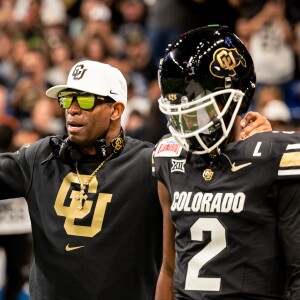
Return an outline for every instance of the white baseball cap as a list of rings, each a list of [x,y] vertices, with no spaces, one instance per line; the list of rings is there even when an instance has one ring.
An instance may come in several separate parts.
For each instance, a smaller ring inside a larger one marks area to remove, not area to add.
[[[123,103],[126,107],[127,99],[127,83],[124,77],[121,72],[117,69],[113,67],[108,64],[101,63],[95,61],[85,60],[77,63],[73,66],[69,73],[66,85],[57,85],[50,88],[46,91],[46,96],[53,98],[57,98],[57,94],[61,91],[68,88],[74,89],[102,96],[108,96],[114,100]]]

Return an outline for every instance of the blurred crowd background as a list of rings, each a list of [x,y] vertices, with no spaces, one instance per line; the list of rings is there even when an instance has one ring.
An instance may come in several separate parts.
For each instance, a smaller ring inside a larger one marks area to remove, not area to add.
[[[194,28],[210,24],[220,24],[229,26],[242,40],[252,55],[257,73],[257,89],[251,109],[259,111],[270,120],[275,130],[300,130],[300,0],[294,0],[81,0],[0,0],[0,152],[16,150],[24,144],[33,142],[47,135],[64,135],[65,131],[63,110],[52,100],[45,96],[45,90],[54,85],[65,83],[71,66],[77,61],[89,59],[111,64],[121,70],[128,83],[128,105],[123,116],[122,125],[127,135],[155,143],[167,130],[165,117],[159,112],[157,100],[160,95],[157,79],[157,68],[166,46],[180,34]],[[26,277],[28,273],[22,271],[20,276]],[[6,211],[0,207],[0,213]]]
[[[246,45],[253,57],[257,73],[257,91],[251,108],[260,111],[274,123],[275,128],[300,129],[300,1],[290,0],[108,0],[0,0],[0,130],[7,132],[1,135],[0,146],[7,150],[15,149],[28,142],[32,142],[46,135],[65,134],[63,112],[54,101],[45,97],[45,90],[53,85],[64,83],[71,66],[79,60],[90,59],[108,63],[120,69],[127,79],[129,89],[127,110],[123,117],[123,126],[128,135],[155,143],[166,131],[166,121],[158,109],[157,100],[160,94],[157,79],[157,67],[167,45],[181,33],[197,27],[209,24],[222,24],[227,25],[236,32]],[[11,143],[7,146],[9,133],[13,135]]]

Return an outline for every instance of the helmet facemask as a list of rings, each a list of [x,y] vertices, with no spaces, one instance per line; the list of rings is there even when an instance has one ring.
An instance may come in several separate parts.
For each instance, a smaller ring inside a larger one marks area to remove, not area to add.
[[[205,91],[192,100],[187,97],[180,94],[168,94],[159,99],[159,106],[161,111],[167,116],[169,129],[172,135],[185,150],[190,151],[196,154],[201,154],[210,153],[218,147],[227,138],[232,127],[241,105],[244,93],[238,90],[232,89],[227,89],[214,92]],[[226,98],[226,101],[218,101],[221,97]],[[225,103],[224,107],[221,103]]]

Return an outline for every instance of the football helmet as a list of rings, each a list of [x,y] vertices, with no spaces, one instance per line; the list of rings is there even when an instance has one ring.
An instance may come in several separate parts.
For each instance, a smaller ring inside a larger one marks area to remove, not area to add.
[[[159,100],[160,111],[167,116],[169,129],[172,135],[181,144],[183,148],[196,154],[210,153],[220,145],[228,136],[233,126],[236,116],[245,113],[248,109],[255,90],[256,78],[252,58],[241,40],[225,26],[213,25],[192,30],[180,36],[169,46],[159,64],[158,77],[162,96]]]

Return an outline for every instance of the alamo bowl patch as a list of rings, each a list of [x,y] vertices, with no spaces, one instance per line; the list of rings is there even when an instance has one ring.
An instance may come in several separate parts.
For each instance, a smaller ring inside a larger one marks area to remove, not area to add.
[[[162,140],[158,145],[157,145],[154,156],[157,157],[177,157],[180,155],[182,148],[175,139],[171,138],[170,138]]]

